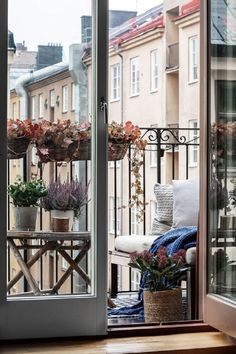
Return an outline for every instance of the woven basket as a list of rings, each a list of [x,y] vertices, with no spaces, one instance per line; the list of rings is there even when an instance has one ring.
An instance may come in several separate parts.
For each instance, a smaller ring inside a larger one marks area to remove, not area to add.
[[[124,158],[130,143],[110,142],[108,144],[108,161],[114,161],[121,160]],[[77,150],[74,154],[73,160],[91,160],[91,142],[92,141],[89,140],[85,141],[81,141]]]
[[[150,292],[152,291],[144,291],[144,306],[145,322],[159,322],[178,321],[182,319],[182,301],[181,288],[174,289],[161,291]]]
[[[91,142],[90,140],[86,140],[84,141],[80,141],[79,145],[77,150],[75,151],[73,156],[74,160],[91,160]]]
[[[25,137],[19,137],[14,139],[10,141],[8,141],[7,156],[8,159],[19,159],[24,157],[28,148],[30,141],[30,139],[24,136]]]
[[[108,161],[113,161],[122,160],[125,156],[127,152],[128,146],[129,148],[129,143],[127,143],[121,142],[123,143],[115,142],[109,142],[108,145]]]
[[[44,148],[48,150],[48,154],[46,155],[42,154],[40,150],[38,146],[37,147],[37,155],[39,156],[40,162],[44,163],[51,162],[61,162],[65,161],[68,162],[74,160],[74,154],[76,150],[78,145],[77,142],[73,142],[73,143],[68,146],[70,147],[64,147],[52,146],[54,147],[41,146],[40,148]]]

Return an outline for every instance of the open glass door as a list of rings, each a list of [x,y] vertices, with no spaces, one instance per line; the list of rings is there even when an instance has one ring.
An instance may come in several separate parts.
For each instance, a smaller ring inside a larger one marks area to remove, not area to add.
[[[235,147],[236,139],[236,43],[235,35],[236,31],[236,1],[210,0],[204,10],[205,16],[207,10],[208,34],[208,78],[207,82],[208,92],[208,112],[207,116],[208,124],[208,174],[207,178],[208,196],[208,228],[201,236],[207,235],[205,267],[203,271],[207,276],[204,300],[204,318],[206,322],[232,336],[236,336],[236,324],[235,320],[236,310],[236,213],[235,205],[236,187],[236,151]],[[202,244],[202,253],[204,253],[204,245]]]
[[[0,285],[0,339],[7,339],[100,335],[106,333],[106,288],[107,230],[106,213],[107,209],[106,144],[106,107],[104,103],[107,94],[106,71],[107,41],[107,0],[75,1],[2,0],[0,6],[0,101],[0,138],[1,142],[0,161],[1,166],[0,201],[1,214],[0,261],[1,266]]]

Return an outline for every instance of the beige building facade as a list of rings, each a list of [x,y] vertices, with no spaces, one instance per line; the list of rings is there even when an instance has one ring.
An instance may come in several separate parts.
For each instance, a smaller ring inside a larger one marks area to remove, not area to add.
[[[145,136],[150,142],[151,128],[184,128],[178,133],[174,131],[178,140],[184,134],[187,140],[195,140],[198,134],[199,120],[199,45],[200,15],[199,2],[195,0],[191,2],[183,0],[170,1],[164,0],[162,12],[144,22],[141,26],[135,26],[129,31],[110,39],[109,58],[109,93],[108,97],[109,121],[124,122],[129,120],[143,128],[149,128],[150,132]],[[83,57],[81,46],[74,45],[71,49],[70,65],[62,63],[60,68],[56,65],[37,71],[32,75],[19,78],[14,90],[11,91],[11,112],[18,112],[18,116],[22,118],[28,117],[34,121],[45,119],[52,121],[59,119],[68,119],[82,121],[89,118],[91,114],[91,62],[89,56]],[[147,202],[145,223],[138,223],[135,209],[119,208],[128,204],[129,194],[129,184],[128,161],[127,157],[116,163],[116,170],[113,162],[109,162],[108,212],[109,250],[113,249],[115,235],[128,234],[151,234],[152,223],[155,213],[156,204],[153,188],[157,180],[158,171],[156,146],[148,145],[145,154],[145,197]],[[188,178],[198,178],[198,147],[190,146],[187,153],[185,146],[173,149],[165,147],[164,156],[161,160],[161,183],[171,183],[172,179],[186,179],[186,160],[188,160]],[[29,159],[29,173],[37,173],[37,158],[33,149]],[[127,270],[123,270],[120,274],[120,289],[126,290],[128,286]],[[47,165],[44,170],[44,179],[48,181],[55,173],[54,167]],[[59,172],[65,179],[70,172],[70,168],[63,163],[59,168]],[[73,167],[74,173],[79,173],[81,167],[80,163],[75,163]],[[16,171],[19,167],[18,163],[10,162],[16,166],[12,169],[12,176],[16,175]],[[134,273],[132,280],[134,290],[138,282]],[[48,215],[44,215],[44,227],[48,227]],[[50,277],[48,273],[46,286],[50,286]]]

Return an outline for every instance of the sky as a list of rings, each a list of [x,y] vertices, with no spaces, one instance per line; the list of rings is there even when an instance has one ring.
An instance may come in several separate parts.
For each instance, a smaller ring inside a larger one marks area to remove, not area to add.
[[[24,41],[29,50],[37,50],[37,45],[42,44],[55,43],[62,44],[66,49],[70,43],[76,43],[80,42],[80,17],[83,15],[91,15],[91,5],[89,0],[9,0],[9,29],[14,33],[15,43]],[[113,10],[128,10],[137,11],[141,13],[157,5],[163,1],[161,0],[110,0],[109,4],[109,8]],[[66,55],[64,60],[67,60]]]

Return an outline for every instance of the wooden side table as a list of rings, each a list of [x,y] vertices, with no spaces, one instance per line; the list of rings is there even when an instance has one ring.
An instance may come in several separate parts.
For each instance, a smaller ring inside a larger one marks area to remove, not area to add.
[[[80,262],[90,249],[91,245],[91,236],[90,232],[69,232],[65,233],[46,231],[8,231],[7,237],[7,241],[10,248],[17,260],[20,270],[9,282],[7,288],[8,292],[13,287],[20,278],[24,275],[34,295],[53,294],[58,294],[58,291],[74,270],[80,275],[87,285],[91,285],[91,280],[87,273],[83,270],[79,264]],[[30,269],[47,251],[56,251],[68,262],[69,266],[65,272],[57,281],[55,285],[50,289],[44,290],[40,290],[36,281],[30,271]],[[19,250],[27,250],[29,249],[35,249],[36,253],[26,262],[24,260]],[[78,253],[74,259],[66,250],[77,250]],[[32,245],[29,241],[33,240],[42,240],[41,245]],[[65,241],[79,241],[74,244],[68,245]],[[20,241],[18,245],[16,241]]]

